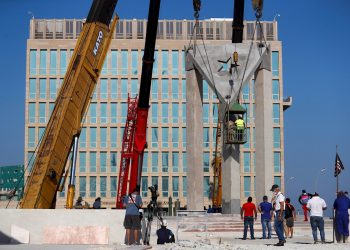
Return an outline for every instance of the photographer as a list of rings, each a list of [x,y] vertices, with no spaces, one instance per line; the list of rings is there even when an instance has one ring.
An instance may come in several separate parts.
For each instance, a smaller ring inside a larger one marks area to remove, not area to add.
[[[155,204],[156,206],[158,195],[159,197],[158,187],[157,183],[156,185],[155,183],[154,186],[151,186],[148,188],[151,192],[151,198],[152,204]]]

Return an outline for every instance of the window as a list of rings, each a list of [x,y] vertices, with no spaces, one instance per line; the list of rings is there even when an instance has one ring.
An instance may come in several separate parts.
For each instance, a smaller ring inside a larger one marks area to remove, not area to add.
[[[188,153],[184,152],[182,154],[182,162],[183,172],[186,173],[187,173],[187,154]]]
[[[177,176],[173,176],[172,179],[172,189],[173,193],[172,196],[174,197],[178,197],[179,195],[179,177]]]
[[[113,124],[117,123],[117,103],[111,103],[110,106],[110,122]]]
[[[251,187],[251,177],[249,176],[244,176],[244,195],[245,197],[249,197],[251,192],[250,193]]]
[[[244,152],[243,155],[243,165],[244,171],[245,173],[249,173],[250,171],[250,167],[251,163],[250,162],[250,153],[248,152]]]
[[[39,123],[45,123],[46,121],[46,104],[44,103],[39,103]]]
[[[97,171],[97,167],[96,162],[97,164],[96,157],[96,152],[90,152],[90,172],[96,173],[95,172]]]
[[[47,50],[40,50],[40,66],[39,71],[41,75],[46,75],[46,64]]]
[[[117,128],[115,127],[111,127],[110,130],[110,138],[111,148],[116,148],[117,146]]]
[[[126,79],[121,79],[121,98],[126,100],[128,96],[128,80]]]
[[[203,147],[207,147],[208,148],[210,143],[209,140],[209,128],[207,127],[205,128],[203,128]]]
[[[273,100],[278,100],[280,99],[279,90],[279,80],[272,80],[272,96]]]
[[[169,122],[168,117],[168,111],[169,107],[168,103],[162,103],[162,123],[167,123]]]
[[[57,74],[57,50],[50,50],[50,67],[49,65],[50,70],[50,74],[53,75]]]
[[[179,89],[179,80],[175,78],[173,79],[172,80],[172,99],[174,100],[178,100],[179,98],[178,87]]]
[[[178,75],[179,71],[178,69],[179,65],[179,51],[177,50],[172,50],[172,74],[174,75]]]
[[[85,173],[86,171],[86,152],[79,152],[79,172],[81,173]]]
[[[117,50],[111,50],[111,74],[113,75],[117,75],[117,57],[118,55]]]
[[[172,171],[173,173],[178,172],[179,162],[179,152],[173,152],[172,155]]]
[[[104,61],[102,68],[101,75],[106,75],[108,72],[108,62],[109,54],[107,54]]]
[[[182,107],[182,122],[185,123],[186,123],[186,103],[184,104],[183,102]]]
[[[44,99],[46,99],[46,79],[40,79],[39,82],[39,98]]]
[[[102,148],[106,148],[107,146],[107,128],[105,127],[101,127],[100,130],[100,147]]]
[[[126,25],[126,38],[128,39],[132,39],[132,32],[133,34],[132,29],[132,21],[125,21]]]
[[[183,197],[187,197],[187,178],[188,177],[184,176],[181,178],[183,179],[183,183],[182,187],[183,191]]]
[[[96,197],[96,178],[95,176],[91,176],[90,179],[90,197]]]
[[[176,24],[176,39],[180,39],[184,38],[182,36],[182,21],[177,21]]]
[[[185,100],[186,100],[186,80],[182,80],[182,99]]]
[[[124,38],[123,33],[124,28],[123,26],[124,22],[123,20],[119,20],[116,25],[116,37],[117,39],[121,39]]]
[[[158,171],[158,153],[156,152],[152,152],[152,171],[153,173],[157,173]]]
[[[157,35],[157,39],[162,38],[163,40],[164,28],[163,21],[159,21],[158,24]]]
[[[138,73],[138,51],[136,50],[132,50],[131,53],[131,64],[132,70],[131,68],[132,72],[131,70],[132,75],[137,75]]]
[[[274,176],[274,184],[276,184],[281,187],[281,177],[279,176]]]
[[[169,56],[169,51],[165,50],[162,50],[162,75],[167,75],[169,74],[168,70]]]
[[[34,127],[29,127],[28,130],[28,147],[35,147],[36,136],[35,129]]]
[[[116,197],[117,189],[117,177],[115,176],[111,176],[110,179],[110,185],[111,185],[110,189],[111,193],[111,197]]]
[[[247,141],[243,146],[244,148],[249,149],[250,147],[250,128],[248,127],[246,127],[245,131],[246,129],[246,137]]]
[[[217,104],[213,104],[213,110],[212,108],[213,112],[212,115],[213,123],[216,124],[217,124],[218,120],[218,106]]]
[[[209,122],[209,105],[210,104],[207,103],[203,104],[203,123],[204,123],[208,124]]]
[[[167,177],[163,176],[162,179],[162,196],[164,197],[168,197],[169,185],[169,177]]]
[[[280,105],[278,104],[273,104],[273,123],[275,124],[279,124],[280,122]]]
[[[142,169],[142,173],[147,173],[148,171],[148,154],[146,151],[143,155]]]
[[[50,88],[50,99],[56,99],[57,90],[56,88],[56,84],[57,80],[55,79],[51,79],[49,80]]]
[[[29,58],[30,62],[30,75],[35,75],[37,74],[36,61],[37,50],[32,50],[31,48],[30,52],[30,56],[29,54],[30,60]]]
[[[154,100],[158,100],[158,80],[156,79],[152,79],[151,87],[152,89],[152,99]]]
[[[102,123],[103,124],[108,122],[107,115],[107,103],[101,103],[100,106],[101,104],[100,113],[101,111],[100,118],[100,123]]]
[[[151,106],[152,113],[151,122],[153,123],[157,123],[158,121],[158,104],[156,103],[152,103]]]
[[[169,97],[168,91],[169,93],[168,87],[169,83],[168,79],[162,79],[162,96],[161,94],[162,99],[168,99]]]
[[[79,196],[84,197],[86,196],[86,177],[81,176],[80,178],[79,176]]]
[[[274,172],[276,173],[280,173],[281,171],[281,156],[280,152],[274,152]]]
[[[127,116],[127,110],[128,106],[127,108],[127,103],[123,103],[125,102],[121,103],[121,121],[119,121],[123,124],[125,124]]]
[[[39,127],[38,141],[40,142],[41,141],[46,128],[47,127]]]
[[[127,75],[128,73],[128,51],[126,50],[122,50],[121,53],[121,58],[122,56],[121,63],[122,65],[121,70],[121,74],[123,75]]]
[[[243,100],[249,100],[249,82],[243,86],[242,95]]]
[[[110,161],[111,171],[112,173],[116,173],[117,171],[117,152],[111,152],[110,155]]]
[[[158,128],[154,127],[150,130],[152,130],[152,146],[153,148],[157,148],[158,146]]]
[[[30,79],[29,82],[29,98],[34,99],[36,98],[36,79],[34,78],[35,79]]]
[[[134,97],[138,94],[138,79],[132,79],[131,82],[131,96]]]
[[[185,149],[186,145],[186,137],[187,139],[186,134],[186,128],[182,128],[182,145]]]
[[[141,179],[141,196],[143,197],[147,197],[148,187],[148,177],[146,176],[142,176]]]
[[[243,105],[243,107],[246,111],[246,113],[244,113],[243,118],[246,123],[246,124],[250,124],[250,103],[243,103],[242,107]]]
[[[116,99],[117,97],[118,90],[117,87],[117,79],[111,79],[110,82],[111,85],[110,90],[110,98],[112,99]]]
[[[27,170],[29,174],[32,169],[35,158],[34,152],[28,152],[27,157],[28,164],[27,162],[28,169]]]
[[[137,21],[137,39],[143,39],[143,21]]]
[[[210,153],[208,152],[204,152],[203,155],[203,171],[205,172],[209,172],[210,161],[209,157]]]
[[[203,99],[205,100],[209,100],[209,88],[208,84],[204,79],[203,82]]]
[[[167,173],[168,172],[169,160],[169,153],[167,152],[163,152],[162,155],[162,171],[163,173]]]
[[[210,193],[210,177],[208,176],[204,176],[203,179],[203,196],[209,198],[211,197],[209,197]]]
[[[172,131],[172,147],[174,148],[178,148],[179,146],[179,128],[174,128],[173,126]]]
[[[90,130],[90,147],[92,148],[96,148],[96,136],[97,138],[96,133],[96,127],[91,127]]]
[[[164,148],[168,148],[169,144],[169,140],[168,136],[169,130],[168,128],[164,128],[163,126],[162,131],[162,147]]]
[[[281,147],[280,143],[281,145],[280,134],[280,128],[273,128],[273,136],[274,148],[279,148]]]
[[[179,120],[179,115],[178,117],[179,111],[179,104],[177,103],[173,103],[172,106],[172,123],[174,124],[178,124]]]
[[[278,77],[279,75],[279,52],[277,51],[272,51],[272,74],[273,78],[274,76]]]
[[[154,55],[154,60],[152,74],[156,76],[158,75],[158,50],[155,50]]]
[[[90,118],[90,123],[96,123],[97,121],[97,110],[96,106],[97,104],[95,103],[91,103],[89,108]]]
[[[102,197],[106,197],[107,183],[107,177],[105,176],[101,176],[100,179],[100,196]]]
[[[79,139],[79,147],[82,148],[86,148],[86,127],[83,127],[80,134]]]
[[[166,39],[173,39],[174,28],[173,27],[173,21],[166,21]]]
[[[100,82],[100,99],[107,99],[108,93],[108,84],[107,79],[101,79]]]
[[[65,74],[67,66],[67,50],[60,50],[60,74],[63,75]]]

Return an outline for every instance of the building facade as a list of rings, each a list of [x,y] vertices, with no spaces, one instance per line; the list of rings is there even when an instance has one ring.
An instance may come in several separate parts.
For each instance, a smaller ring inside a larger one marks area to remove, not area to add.
[[[90,105],[83,122],[83,127],[79,141],[79,151],[76,176],[76,197],[80,196],[91,204],[97,196],[101,196],[104,207],[115,207],[120,159],[120,153],[127,111],[127,99],[129,94],[133,97],[138,94],[140,81],[144,40],[146,33],[146,20],[119,20],[98,84],[92,97]],[[148,123],[147,136],[148,147],[145,152],[142,171],[141,194],[146,203],[150,200],[149,185],[159,184],[159,199],[166,208],[170,195],[173,201],[179,199],[181,206],[186,205],[187,188],[186,119],[186,79],[184,46],[188,46],[193,32],[194,20],[160,20],[158,27]],[[27,42],[25,132],[25,165],[28,173],[33,163],[36,147],[39,142],[54,106],[56,97],[83,25],[83,20],[46,20],[32,19],[30,23],[30,36]],[[263,31],[254,29],[255,22],[245,22],[244,41],[250,43],[252,39],[260,40],[263,34],[271,47],[273,84],[271,99],[273,105],[274,177],[274,182],[284,187],[284,152],[283,111],[287,105],[283,98],[282,57],[282,47],[277,35],[277,22],[262,22]],[[255,196],[255,126],[254,122],[255,108],[254,79],[249,82],[242,90],[241,99],[248,112],[245,118],[248,129],[248,142],[241,147],[240,161],[241,169],[241,202],[245,201],[248,196]],[[204,184],[203,193],[205,205],[210,204],[209,191],[213,173],[211,166],[211,161],[215,152],[216,130],[218,119],[217,99],[206,83],[203,83],[203,119],[197,122],[203,123],[203,156]],[[221,19],[200,20],[196,43],[202,41],[207,44],[223,44],[231,43],[231,20]],[[57,207],[64,208],[66,192],[58,193]]]

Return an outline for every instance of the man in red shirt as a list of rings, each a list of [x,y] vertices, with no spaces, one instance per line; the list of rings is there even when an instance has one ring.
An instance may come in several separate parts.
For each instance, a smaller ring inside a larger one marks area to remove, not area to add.
[[[244,218],[244,231],[243,240],[246,240],[247,236],[248,225],[249,225],[250,231],[251,239],[255,239],[254,234],[254,230],[253,226],[254,222],[254,218],[256,221],[257,217],[257,211],[256,207],[254,203],[252,203],[252,197],[248,197],[247,202],[248,203],[244,203],[241,209],[241,213],[240,211],[242,221]]]

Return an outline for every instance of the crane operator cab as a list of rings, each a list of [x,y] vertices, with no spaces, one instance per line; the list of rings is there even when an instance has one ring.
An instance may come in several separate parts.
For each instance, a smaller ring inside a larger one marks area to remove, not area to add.
[[[243,121],[243,116],[246,112],[246,110],[238,103],[234,103],[230,105],[225,117],[225,143],[228,144],[242,144],[246,143],[247,138],[246,133],[246,124],[244,120]]]

